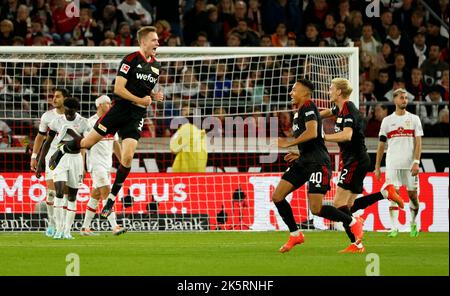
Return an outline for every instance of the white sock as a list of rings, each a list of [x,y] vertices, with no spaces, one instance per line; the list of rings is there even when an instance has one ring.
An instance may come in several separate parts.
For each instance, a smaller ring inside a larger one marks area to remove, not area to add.
[[[399,222],[398,223],[399,210],[398,206],[395,202],[391,202],[391,206],[389,207],[389,211],[391,220],[392,230],[398,230],[398,226],[397,226]]]
[[[83,225],[82,227],[86,229],[88,229],[96,213],[98,206],[99,201],[91,197],[88,202],[86,209]]]
[[[354,225],[357,221],[352,215],[352,221],[349,225],[350,227]]]
[[[55,222],[56,230],[57,232],[61,232],[63,230],[62,227],[63,221],[62,223],[63,213],[63,208],[64,202],[63,198],[60,198],[56,197],[54,201],[54,210]]]
[[[51,227],[55,227],[54,208],[54,201],[56,194],[55,190],[48,189],[47,193],[46,206],[47,212],[48,226]]]
[[[299,229],[295,231],[290,233],[291,236],[299,236],[300,232],[300,230]]]
[[[113,230],[118,226],[116,219],[116,214],[114,210],[107,218]],[[106,203],[106,200],[103,200],[103,207]]]
[[[70,234],[71,229],[73,224],[76,212],[76,200],[72,202],[70,201],[68,201],[67,206],[67,210],[64,228],[64,234],[66,235]]]
[[[67,207],[68,203],[67,194],[64,194],[64,198],[62,199],[64,199],[62,219],[62,220],[64,224],[65,219],[66,221]]]
[[[418,207],[416,208],[414,204],[410,201],[410,205],[409,205],[411,216],[411,224],[416,224],[416,219],[418,212],[419,208]]]

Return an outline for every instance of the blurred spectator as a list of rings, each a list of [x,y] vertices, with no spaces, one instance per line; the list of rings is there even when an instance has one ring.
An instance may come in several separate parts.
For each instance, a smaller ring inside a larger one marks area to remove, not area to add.
[[[248,7],[247,18],[249,22],[250,28],[259,34],[257,35],[261,35],[265,33],[264,32],[262,26],[262,15],[260,7],[261,6],[260,1],[256,0],[249,0],[248,3]]]
[[[447,107],[446,105],[441,105],[437,104],[443,101],[441,94],[441,87],[436,85],[432,87],[431,86],[429,94],[425,98],[425,102],[431,102],[436,104],[429,105],[420,105],[420,118],[424,126],[424,130],[431,127],[438,122],[439,118],[438,113],[443,109]]]
[[[153,5],[156,16],[155,20],[166,20],[170,24],[171,28],[171,33],[178,36],[182,36],[181,22],[180,15],[181,7],[185,1],[175,0],[154,0],[150,1],[146,0],[146,1],[142,3],[150,3]]]
[[[43,32],[48,33],[49,33],[51,28],[53,28],[53,24],[51,11],[48,4],[48,1],[44,0],[33,0],[32,3],[32,7],[33,7],[30,13],[30,16],[32,21],[41,23],[43,28]]]
[[[23,38],[25,38],[27,34],[31,28],[31,20],[29,16],[29,8],[25,5],[20,5],[18,8],[17,12],[17,16],[15,20],[14,21],[14,34],[15,36],[19,36]]]
[[[450,133],[449,132],[450,128],[449,123],[449,109],[447,108],[443,108],[445,109],[440,110],[438,115],[439,119],[437,123],[432,126],[429,132],[429,135],[433,137],[446,137],[448,138]]]
[[[314,47],[318,46],[320,41],[319,34],[319,30],[316,24],[311,23],[306,26],[306,29],[305,36],[302,41],[301,39],[300,42],[300,46],[309,47]]]
[[[115,37],[115,33],[109,30],[104,33],[104,40],[101,41],[99,45],[102,46],[118,46],[118,44],[116,40],[115,41],[116,35]]]
[[[218,14],[218,18],[221,23],[222,21],[222,24],[226,22],[230,22],[233,17],[235,12],[235,8],[234,1],[232,0],[219,0],[219,3],[217,4]]]
[[[361,87],[360,102],[360,110],[364,117],[369,117],[373,114],[374,106],[365,104],[367,102],[377,102],[378,100],[374,93],[374,88],[375,90],[374,84],[371,80],[368,80],[364,81]]]
[[[196,34],[196,38],[191,45],[191,46],[204,47],[209,47],[210,45],[209,41],[208,40],[208,34],[202,31]]]
[[[229,34],[231,30],[237,26],[239,21],[242,20],[246,20],[247,18],[247,6],[246,2],[239,0],[235,1],[234,10],[234,14],[229,17],[223,21],[224,27],[224,34],[227,35]]]
[[[155,126],[153,122],[150,118],[145,118],[144,121],[141,134],[141,137],[146,138],[155,138],[156,136],[156,130]]]
[[[258,33],[257,33],[249,27],[246,20],[239,20],[238,23],[237,27],[236,27],[229,32],[232,33],[236,33],[240,36],[241,42],[240,41],[240,46],[258,46],[259,42],[259,38]]]
[[[376,57],[380,51],[381,47],[381,44],[374,38],[372,25],[370,23],[366,23],[362,28],[362,37],[360,38],[361,42],[361,49],[365,52],[369,54],[374,57]],[[384,68],[388,65],[383,65]],[[385,60],[384,63],[386,63]]]
[[[375,63],[376,63],[378,68],[387,68],[392,65],[393,65],[394,61],[394,50],[392,42],[388,41],[385,41],[382,46],[380,51],[377,55],[375,59]]]
[[[181,46],[181,41],[179,36],[174,35],[170,35],[167,41],[167,46]]]
[[[392,12],[388,10],[384,10],[381,14],[381,15],[380,19],[376,19],[376,21],[378,21],[376,28],[375,27],[377,34],[378,38],[377,39],[382,41],[384,42],[385,41],[387,36],[388,36],[389,29],[391,26],[393,22],[393,17]]]
[[[240,46],[241,41],[240,36],[239,34],[235,33],[230,33],[227,38],[227,40],[226,45],[230,47],[236,47]]]
[[[23,37],[19,36],[14,36],[12,42],[12,46],[24,46],[25,44],[25,39]],[[36,36],[33,40],[33,44],[31,45],[36,45],[36,38],[40,36]],[[43,41],[42,44],[42,45],[46,45]]]
[[[402,0],[402,7],[400,8],[395,10],[393,14],[393,20],[396,25],[400,27],[407,28],[411,27],[411,17],[415,9],[415,5],[413,0]]]
[[[397,25],[394,25],[390,26],[388,31],[388,35],[385,40],[389,40],[393,43],[394,47],[394,52],[397,53],[406,53],[409,48],[409,42],[406,37],[402,36],[401,32],[398,27]]]
[[[125,22],[123,22],[119,24],[119,30],[115,40],[119,47],[120,46],[132,46],[133,44],[133,37],[131,34],[131,29],[129,23]]]
[[[337,21],[338,22],[343,22],[349,24],[351,23],[350,16],[351,18],[350,5],[348,0],[339,0],[338,9],[336,15],[335,13],[335,18]]]
[[[42,38],[42,42],[39,42],[46,46],[48,45],[52,45],[53,43],[53,39],[51,35],[47,33],[44,32],[42,23],[37,21],[33,21],[31,24],[31,30],[27,33],[25,41],[25,45],[35,45],[37,37],[38,38]]]
[[[385,99],[391,102],[393,102],[393,92],[398,89],[401,88],[405,89],[406,87],[405,80],[402,78],[396,78],[393,83],[393,86],[391,90],[390,90],[384,95]],[[411,102],[414,100],[414,96],[409,92],[407,90],[407,93],[408,101]],[[391,106],[389,108],[391,112],[396,108],[394,106]],[[391,109],[391,107],[392,107],[392,110]]]
[[[394,79],[400,78],[406,81],[406,80],[410,78],[410,73],[406,65],[406,63],[405,56],[401,53],[396,53],[394,61],[394,65],[393,65],[388,68],[389,70],[389,76],[391,80],[396,80]]]
[[[116,7],[121,11],[126,22],[132,27],[137,29],[141,26],[145,25],[149,25],[153,22],[150,12],[146,10],[138,0],[126,0]]]
[[[290,36],[294,36],[296,35],[292,32],[287,33],[287,28],[285,23],[279,23],[276,28],[276,32],[272,34],[271,39],[272,37],[272,42],[273,46],[280,47],[286,47],[287,45],[288,39]]]
[[[169,90],[168,88],[168,93],[170,93],[170,97],[174,100],[188,100],[192,98],[197,96],[200,90],[200,82],[199,82],[196,74],[192,68],[186,68],[183,72],[181,82],[173,84]]]
[[[10,127],[4,121],[0,120],[0,148],[6,148],[10,146],[12,137],[12,131]]]
[[[374,81],[375,89],[374,93],[377,99],[378,100],[382,100],[384,99],[384,95],[392,88],[392,84],[390,83],[389,76],[389,72],[387,68],[383,68],[385,69],[381,69],[378,73],[377,79]]]
[[[11,78],[6,72],[3,64],[1,62],[0,65],[0,93],[4,93],[6,86],[11,84],[12,83],[12,79]]]
[[[263,15],[263,31],[267,34],[273,34],[276,30],[279,23],[285,23],[288,31],[294,32],[295,34],[299,34],[305,30],[301,27],[300,18],[300,12],[299,1],[291,0],[269,0],[266,1],[262,11]],[[307,21],[307,23],[313,22],[315,21]]]
[[[428,55],[428,49],[425,43],[426,38],[424,33],[420,31],[417,31],[414,36],[413,39],[413,43],[409,50],[404,53],[408,53],[407,59],[408,63],[411,67],[415,67],[420,68],[422,64],[426,59]]]
[[[117,9],[114,5],[108,4],[103,9],[101,16],[98,20],[97,22],[99,29],[103,32],[109,31],[116,32],[117,32],[118,28],[118,25],[124,21],[124,17],[121,11]]]
[[[448,38],[445,37],[441,35],[441,33],[440,26],[441,26],[440,22],[433,17],[432,16],[428,22],[427,29],[427,37],[426,35],[427,42],[427,46],[431,48],[432,43],[433,44],[438,44],[441,49],[446,47],[448,44]]]
[[[10,0],[6,1],[3,1],[3,5],[6,5],[2,7],[0,7],[0,20],[4,20],[6,19],[12,21],[16,19],[18,7],[19,7],[19,0]]]
[[[379,70],[378,66],[375,62],[375,58],[369,54],[363,51],[361,52],[360,65],[360,73],[362,77],[366,80],[372,80],[372,81],[376,78],[378,70]]]
[[[224,106],[228,107],[229,112],[227,113],[233,114],[240,113],[245,114],[249,101],[250,97],[248,96],[247,92],[244,87],[242,81],[235,78],[232,82],[231,92],[229,98],[222,98],[222,102]]]
[[[333,14],[327,14],[325,18],[324,26],[321,31],[320,33],[320,37],[323,39],[330,38],[334,35],[336,22],[334,17]]]
[[[304,24],[313,23],[321,24],[325,23],[325,19],[327,15],[330,11],[327,3],[326,0],[315,0],[311,1],[308,1],[308,5],[303,13],[303,18],[304,16],[303,22]],[[323,35],[322,38],[326,38]]]
[[[223,46],[224,44],[224,32],[223,23],[219,18],[218,8],[214,6],[212,6],[207,10],[208,14],[208,19],[205,26],[206,32],[208,36],[209,41],[210,41],[212,46]]]
[[[417,68],[413,68],[411,72],[411,76],[410,81],[407,82],[406,86],[406,90],[414,96],[414,100],[407,106],[407,111],[412,112],[410,113],[418,114],[418,110],[416,105],[412,104],[414,102],[420,102],[424,101],[425,94],[428,93],[427,87],[424,84],[422,80],[423,76],[421,70]]]
[[[351,39],[347,37],[346,31],[346,27],[345,23],[341,22],[340,22],[336,24],[335,28],[335,32],[334,36],[331,37],[326,39],[329,44],[329,46],[334,47],[350,47],[352,42]]]
[[[388,115],[388,109],[385,105],[381,104],[377,104],[374,109],[374,113],[369,120],[366,127],[365,132],[365,136],[368,137],[378,137],[379,132],[381,125],[382,120]]]
[[[273,46],[272,41],[272,40],[271,36],[266,34],[266,35],[261,36],[260,41],[260,42],[259,46],[262,47],[271,47]]]
[[[72,33],[75,27],[78,23],[79,19],[75,17],[69,17],[66,13],[66,8],[68,4],[65,0],[55,0],[55,6],[52,12],[52,18],[54,26],[55,32],[53,36],[54,41],[59,45],[66,45],[70,44],[70,41],[72,37]]]
[[[347,34],[349,38],[353,40],[358,39],[360,39],[362,35],[363,23],[363,18],[361,12],[357,11],[352,11],[349,16],[348,21]]]
[[[216,98],[220,98],[229,96],[231,88],[231,80],[230,80],[226,77],[226,73],[227,69],[226,64],[222,63],[220,63],[216,65],[216,74],[214,84],[214,97]]]
[[[72,34],[73,38],[73,44],[78,46],[97,45],[100,43],[101,33],[97,25],[97,23],[92,17],[92,11],[86,8],[82,8],[80,11],[80,16],[79,23],[75,27]]]
[[[167,41],[171,34],[171,27],[169,23],[165,20],[158,20],[155,24],[154,26],[156,27],[158,36],[159,38],[159,45],[162,46],[167,44]]]
[[[437,80],[442,79],[442,74],[444,70],[449,69],[449,65],[445,62],[440,61],[439,56],[440,58],[440,48],[438,44],[430,45],[428,58],[422,63],[421,67],[424,77],[424,81],[427,86],[431,86],[435,84]]]
[[[208,13],[206,9],[207,0],[195,0],[194,8],[189,11],[185,14],[183,19],[184,23],[184,40],[185,44],[191,44],[195,39],[197,32],[202,31],[204,27],[208,20]]]
[[[279,112],[277,113],[278,117],[278,125],[279,129],[278,136],[281,137],[291,137],[293,136],[292,127],[292,122],[291,111],[285,111],[283,112]]]
[[[7,19],[5,19],[0,22],[0,46],[4,45],[2,46],[12,45],[12,41],[14,36],[14,27],[13,22]]]
[[[410,26],[405,28],[404,26],[398,25],[402,27],[402,31],[403,29],[411,40],[417,32],[419,31],[425,33],[426,29],[424,25],[424,15],[423,11],[419,10],[414,10],[411,16],[411,24]]]

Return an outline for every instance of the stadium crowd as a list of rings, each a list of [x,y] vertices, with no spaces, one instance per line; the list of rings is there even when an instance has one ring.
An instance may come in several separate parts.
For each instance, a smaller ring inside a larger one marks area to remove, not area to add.
[[[448,0],[425,1],[431,6],[431,11],[418,0],[381,1],[380,17],[369,18],[366,14],[367,1],[356,0],[189,0],[80,0],[79,18],[70,16],[65,12],[70,0],[0,0],[0,46],[45,46],[60,45],[83,46],[127,46],[136,45],[136,31],[143,25],[154,25],[158,31],[160,46],[271,46],[282,47],[295,46],[314,47],[318,46],[337,47],[355,46],[360,48],[360,108],[367,120],[366,136],[377,137],[381,120],[393,110],[392,93],[396,88],[405,88],[410,98],[409,111],[421,117],[426,136],[448,137],[449,113],[449,67],[447,63],[449,53],[448,16]],[[249,109],[240,108],[244,99],[246,107],[255,101],[254,89],[260,82],[258,75],[261,71],[247,70],[248,76],[237,79],[229,73],[244,73],[240,66],[249,67],[249,61],[231,64],[217,63],[214,70],[216,83],[206,86],[195,67],[183,67],[180,81],[170,81],[172,73],[161,73],[160,82],[166,80],[172,85],[167,97],[173,100],[177,95],[185,98],[225,98],[224,89],[227,93],[228,108],[215,108],[205,111],[203,115],[214,114],[222,118],[225,114],[242,113]],[[47,78],[37,82],[41,69],[25,65],[19,75],[0,62],[0,95],[5,96],[10,93],[31,95],[36,92],[48,102],[53,89],[66,79],[68,74],[59,68],[53,78]],[[270,103],[284,101],[289,103],[289,88],[297,77],[288,71],[271,72],[270,77],[279,77],[280,89],[268,91],[271,82],[265,79],[261,83],[263,100],[266,93],[275,94],[268,99]],[[166,125],[149,119],[144,126],[144,136],[170,136],[171,131],[160,127]],[[280,135],[290,135],[291,118],[285,110],[278,115],[280,122]],[[14,134],[33,134],[34,123],[27,124],[11,126]],[[0,141],[4,142],[12,137],[1,136],[12,133],[6,124],[15,125],[10,121],[5,121],[0,132]],[[92,95],[100,95],[109,91],[100,87],[90,91]],[[265,72],[277,61],[263,60]],[[34,109],[26,99],[20,109]],[[96,78],[94,85],[103,85],[101,79],[104,73]],[[258,109],[254,107],[250,111],[254,113]],[[94,64],[91,72],[96,71]]]

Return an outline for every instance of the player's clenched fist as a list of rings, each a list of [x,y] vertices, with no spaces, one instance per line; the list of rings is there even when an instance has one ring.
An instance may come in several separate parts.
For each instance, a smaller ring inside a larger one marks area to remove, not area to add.
[[[299,158],[299,154],[295,152],[289,152],[288,154],[284,156],[284,160],[288,162],[289,163],[290,163],[298,159]]]
[[[146,96],[144,97],[139,100],[139,104],[145,106],[149,106],[152,102],[152,98],[150,96]]]

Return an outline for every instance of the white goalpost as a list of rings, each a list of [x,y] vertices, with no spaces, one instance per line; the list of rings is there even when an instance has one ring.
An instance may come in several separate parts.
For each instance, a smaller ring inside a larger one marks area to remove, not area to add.
[[[169,123],[182,115],[184,107],[195,108],[202,119],[213,116],[239,118],[276,118],[282,113],[291,113],[289,93],[294,82],[300,78],[309,78],[315,85],[313,98],[319,109],[331,107],[328,97],[328,89],[332,79],[338,77],[349,78],[353,88],[351,100],[359,107],[359,60],[357,48],[289,48],[175,47],[162,47],[157,50],[157,60],[162,64],[157,88],[165,92],[165,102],[152,104],[148,109],[148,122],[154,127],[154,134],[142,138],[133,163],[133,170],[119,195],[116,206],[119,222],[134,231],[209,230],[278,230],[286,228],[269,198],[282,174],[283,161],[278,159],[259,168],[261,154],[268,153],[258,148],[249,149],[247,141],[233,138],[240,145],[232,151],[211,144],[208,166],[208,174],[171,174],[172,157],[168,145],[168,136],[174,132]],[[95,113],[95,99],[103,93],[113,97],[113,86],[119,63],[124,56],[137,50],[137,47],[3,47],[0,53],[0,120],[6,122],[12,129],[25,126],[23,137],[31,141],[36,134],[35,127],[41,115],[50,108],[54,87],[66,87],[71,95],[80,99],[82,116],[89,117]],[[46,224],[45,201],[46,193],[44,178],[37,179],[29,171],[29,156],[24,152],[26,143],[21,147],[0,148],[1,161],[0,170],[0,231],[44,230]],[[298,224],[304,229],[333,229],[329,222],[309,216],[306,201],[306,192],[303,188],[289,197]],[[80,226],[89,196],[91,180],[88,176],[79,192],[77,216],[74,226],[77,231]],[[95,218],[93,230],[108,230],[108,220]],[[326,196],[330,200],[335,189]],[[124,196],[132,196],[131,203]],[[224,146],[230,142],[225,137]],[[250,134],[246,129],[245,138]]]

